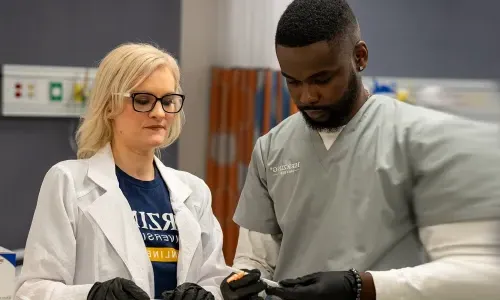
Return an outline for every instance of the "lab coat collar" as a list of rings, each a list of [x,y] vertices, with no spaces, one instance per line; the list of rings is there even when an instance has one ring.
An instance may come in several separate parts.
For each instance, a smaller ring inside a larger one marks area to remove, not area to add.
[[[185,282],[188,276],[189,270],[199,244],[201,241],[201,229],[197,220],[184,202],[190,195],[192,191],[186,184],[182,182],[172,169],[165,167],[163,163],[155,156],[155,161],[162,177],[169,189],[170,193],[172,207],[175,215],[175,219],[179,234],[180,248],[178,259],[177,278],[178,284]]]
[[[151,263],[144,247],[143,239],[132,216],[132,212],[127,200],[120,189],[116,175],[115,164],[110,145],[109,143],[89,159],[89,166],[88,177],[107,192],[95,200],[88,209],[89,213],[101,229],[128,269],[134,281],[142,288],[154,292]],[[192,193],[191,188],[179,178],[176,171],[165,166],[159,158],[155,157],[155,162],[163,179],[169,189],[171,202],[179,232],[180,248],[178,259],[178,271],[177,278],[179,283],[184,282],[188,275],[189,268],[201,239],[201,230],[195,217],[184,203]],[[114,212],[111,218],[109,213]],[[147,270],[142,267],[149,266]],[[123,227],[117,226],[118,223]]]
[[[178,203],[182,203],[189,197],[192,192],[189,186],[188,186],[182,181],[179,178],[175,173],[176,171],[165,166],[158,157],[155,156],[154,159],[160,173],[167,186],[169,189],[172,205],[177,206]],[[174,210],[175,213],[175,207]]]
[[[106,190],[106,191],[115,189],[119,186],[115,170],[115,164],[110,144],[108,143],[99,151],[89,159],[89,169],[88,176],[97,184]],[[155,156],[154,160],[158,168],[163,179],[168,186],[172,202],[183,202],[188,198],[192,191],[189,187],[176,176],[175,171],[165,166],[159,158]]]
[[[101,149],[89,159],[89,164],[88,177],[92,180],[98,185],[108,191],[115,189],[119,187],[118,182],[116,175],[114,159],[112,153],[110,144],[109,143]]]

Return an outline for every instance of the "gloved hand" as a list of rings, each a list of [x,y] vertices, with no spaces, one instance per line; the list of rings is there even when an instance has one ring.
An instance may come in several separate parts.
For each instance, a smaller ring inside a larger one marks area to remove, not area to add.
[[[220,286],[222,295],[224,300],[258,300],[263,298],[257,295],[264,290],[268,286],[260,279],[261,273],[258,269],[248,270],[243,269],[242,271],[248,273],[239,279],[229,282],[226,281],[236,273],[232,273],[227,277],[223,280]]]
[[[311,300],[324,299],[347,300],[355,300],[357,295],[356,290],[357,284],[355,275],[349,271],[332,271],[330,272],[323,272],[315,273],[294,279],[288,279],[279,282],[282,287],[268,287],[266,290],[267,295],[274,295],[284,300],[300,300],[304,299]]]
[[[139,287],[132,281],[122,278],[116,278],[103,282],[96,282],[92,287],[87,297],[87,300],[150,300],[148,294]]]
[[[193,283],[186,282],[177,287],[172,291],[166,291],[162,293],[163,300],[213,300],[215,299],[212,293],[206,290],[197,284]]]

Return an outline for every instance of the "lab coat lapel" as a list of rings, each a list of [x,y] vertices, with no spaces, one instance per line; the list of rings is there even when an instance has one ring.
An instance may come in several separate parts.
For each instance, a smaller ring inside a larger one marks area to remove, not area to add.
[[[136,284],[144,290],[153,292],[153,281],[149,278],[148,270],[143,267],[151,265],[149,258],[145,249],[144,242],[136,223],[133,218],[132,211],[127,200],[121,191],[116,177],[114,160],[112,154],[109,144],[93,156],[89,161],[89,168],[88,177],[101,187],[106,191],[103,195],[96,199],[88,208],[88,212],[97,224],[120,257],[123,261],[129,271],[131,276]]]
[[[174,170],[165,167],[161,161],[157,158],[155,158],[156,164],[164,181],[166,182],[170,192],[171,202],[175,217],[176,224],[179,232],[180,249],[178,259],[178,270],[177,279],[179,284],[185,282],[188,276],[190,266],[201,239],[201,229],[199,225],[199,222],[188,207],[184,203],[192,193],[191,189],[185,183],[180,180]]]

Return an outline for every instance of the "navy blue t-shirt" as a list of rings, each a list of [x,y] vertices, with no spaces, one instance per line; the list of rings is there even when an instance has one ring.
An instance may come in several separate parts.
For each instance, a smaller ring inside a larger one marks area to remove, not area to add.
[[[151,181],[142,181],[130,176],[116,166],[116,172],[120,188],[127,199],[132,209],[135,219],[140,230],[150,259],[152,263],[154,273],[155,295],[155,299],[162,299],[161,294],[167,290],[173,290],[177,285],[177,265],[179,245],[178,229],[175,222],[174,215],[171,204],[169,191],[158,170],[155,165],[155,179]]]

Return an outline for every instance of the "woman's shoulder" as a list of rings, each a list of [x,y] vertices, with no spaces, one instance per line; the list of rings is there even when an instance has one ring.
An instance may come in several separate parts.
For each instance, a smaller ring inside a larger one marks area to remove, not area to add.
[[[44,180],[57,181],[72,181],[73,183],[78,182],[82,182],[88,172],[88,168],[89,164],[87,159],[71,159],[58,162],[50,167],[45,176]]]
[[[57,171],[66,173],[69,175],[73,175],[77,173],[86,173],[88,169],[88,159],[70,159],[66,160],[60,161],[50,167],[49,172],[57,172]]]

